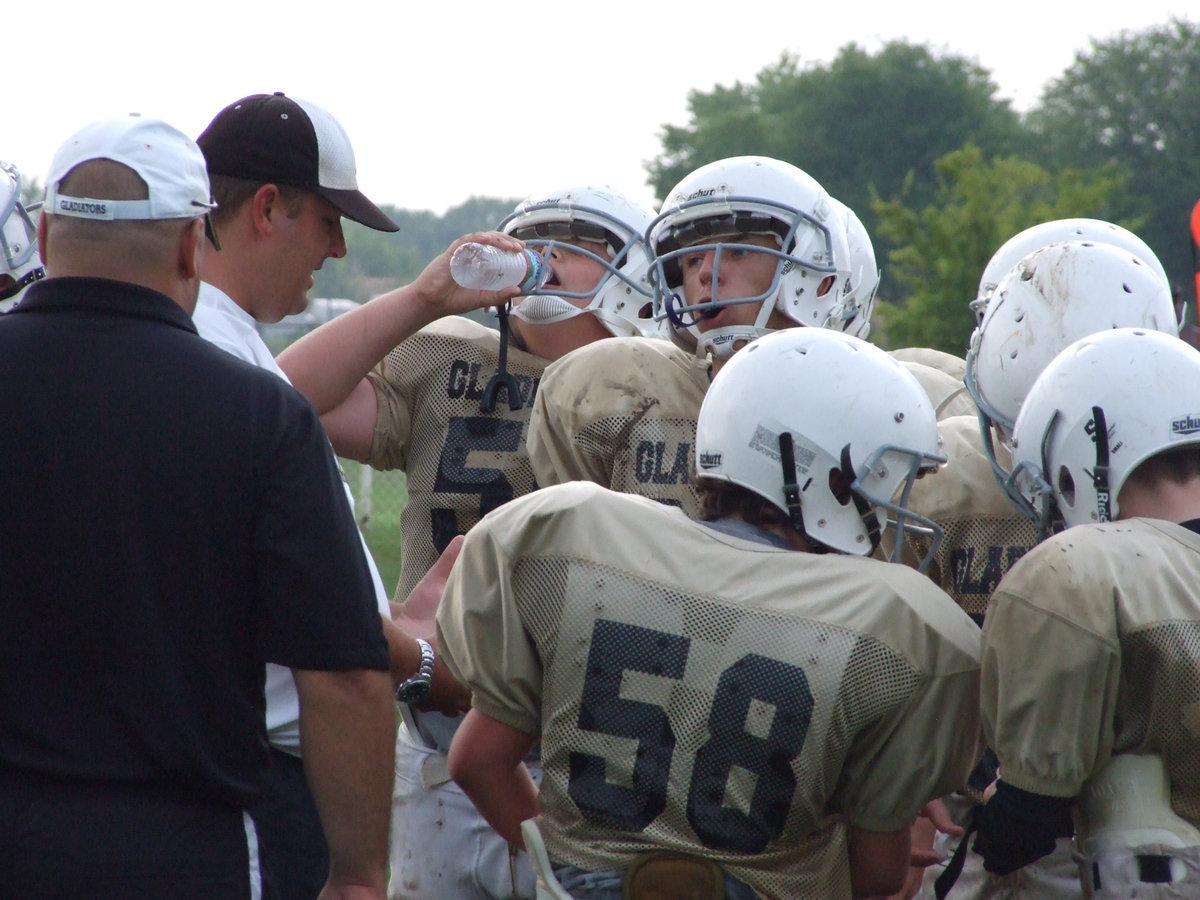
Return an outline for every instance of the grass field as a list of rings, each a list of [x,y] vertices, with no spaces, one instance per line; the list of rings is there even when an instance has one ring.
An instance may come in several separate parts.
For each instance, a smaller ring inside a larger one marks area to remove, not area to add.
[[[390,597],[399,579],[402,551],[400,529],[400,513],[408,499],[404,473],[400,471],[383,472],[372,470],[354,461],[342,459],[341,463],[356,498],[356,515]]]

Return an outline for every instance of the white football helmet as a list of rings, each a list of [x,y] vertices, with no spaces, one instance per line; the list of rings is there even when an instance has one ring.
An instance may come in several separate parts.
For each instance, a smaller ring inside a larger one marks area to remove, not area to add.
[[[21,201],[21,176],[14,166],[0,163],[0,256],[0,309],[6,308],[30,284],[44,277],[45,273],[37,252],[37,230],[31,214],[40,208],[40,203],[25,207]]]
[[[893,547],[903,547],[908,530],[932,534],[935,549],[942,531],[931,521],[912,513],[905,505],[915,478],[943,462],[933,405],[917,381],[897,360],[865,341],[829,329],[791,328],[761,337],[734,355],[713,380],[699,412],[695,444],[697,477],[729,481],[754,492],[789,514],[796,528],[817,544],[848,554],[868,556],[877,548],[883,529],[891,524],[897,531]],[[850,487],[850,496],[838,496],[830,480],[836,471]]]
[[[608,186],[581,186],[526,200],[500,223],[499,229],[520,239],[547,257],[555,246],[587,257],[604,265],[606,273],[591,291],[566,292],[552,280],[533,290],[515,304],[511,314],[532,324],[551,324],[591,312],[614,336],[661,335],[661,328],[654,318],[654,294],[649,282],[650,254],[644,237],[655,213]],[[561,240],[570,236],[607,244],[612,260]],[[583,307],[572,304],[569,299],[590,301]]]
[[[848,270],[846,278],[838,280],[843,292],[840,299],[841,308],[831,311],[830,320],[836,322],[845,322],[843,331],[865,340],[870,333],[870,322],[881,277],[872,241],[865,227],[856,213],[847,206],[841,204],[844,210],[846,239],[848,254],[847,261],[837,260],[839,270]]]
[[[844,302],[842,284],[822,285],[827,276],[839,276],[837,260],[847,258],[844,207],[832,199],[816,180],[795,166],[768,157],[744,156],[725,159],[700,167],[680,181],[668,194],[662,210],[650,228],[649,241],[654,260],[652,277],[660,316],[668,320],[677,343],[702,355],[730,356],[736,342],[752,340],[769,332],[765,323],[776,309],[797,324],[844,330],[859,311]],[[717,284],[721,253],[748,250],[777,258],[773,283],[759,295],[690,303],[682,294],[680,260],[685,254],[714,251],[713,280]],[[712,311],[734,304],[758,304],[758,314],[752,326],[715,329],[702,333],[696,323]],[[731,243],[728,237],[749,234],[773,234],[779,249]]]
[[[1115,519],[1119,517],[1118,496],[1129,474],[1152,454],[1200,443],[1200,352],[1176,336],[1139,328],[1121,328],[1097,333],[1074,342],[1054,359],[1036,381],[1022,407],[1013,432],[1013,472],[1005,487],[1011,501],[1046,533],[1061,524],[1066,527]]]
[[[1027,228],[1010,238],[996,250],[983,271],[975,300],[969,306],[975,313],[977,323],[981,322],[989,300],[1001,278],[1024,257],[1047,244],[1068,241],[1087,241],[1108,243],[1129,251],[1154,270],[1170,288],[1170,283],[1160,262],[1148,245],[1134,233],[1118,225],[1102,220],[1087,218],[1069,218],[1045,222]]]
[[[984,448],[1002,485],[1009,474],[996,460],[993,439],[1007,441],[1025,397],[1039,374],[1060,351],[1077,339],[1102,330],[1124,327],[1140,327],[1176,334],[1176,318],[1170,289],[1151,267],[1130,252],[1106,243],[1071,241],[1047,245],[1027,255],[1001,279],[989,303],[982,323],[974,331],[967,354],[964,381],[978,410]]]

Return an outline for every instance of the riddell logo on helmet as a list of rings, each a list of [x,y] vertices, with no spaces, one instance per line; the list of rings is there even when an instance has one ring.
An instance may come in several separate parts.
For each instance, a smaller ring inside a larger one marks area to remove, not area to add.
[[[1173,420],[1171,426],[1171,431],[1173,435],[1186,436],[1200,432],[1200,416],[1187,415]]]
[[[719,467],[722,463],[722,453],[700,452],[698,461],[701,468],[708,469]]]

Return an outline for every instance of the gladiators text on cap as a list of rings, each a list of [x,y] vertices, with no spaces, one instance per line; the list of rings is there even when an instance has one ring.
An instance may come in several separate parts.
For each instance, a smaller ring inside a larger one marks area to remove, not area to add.
[[[149,220],[193,218],[205,215],[213,206],[204,158],[196,143],[185,134],[162,120],[137,116],[123,116],[98,121],[82,128],[66,141],[55,154],[47,179],[45,211],[50,214],[102,220]],[[75,167],[91,160],[109,160],[128,166],[146,183],[149,198],[143,200],[117,200],[67,196],[60,193],[60,184]]]

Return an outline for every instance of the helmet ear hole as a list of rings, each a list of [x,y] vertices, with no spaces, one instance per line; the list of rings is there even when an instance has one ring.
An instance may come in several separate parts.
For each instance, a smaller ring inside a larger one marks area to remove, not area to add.
[[[851,488],[841,470],[837,468],[831,468],[829,472],[828,481],[829,489],[833,497],[841,506],[845,507],[851,502],[852,498]]]
[[[1059,469],[1057,483],[1057,488],[1063,503],[1069,507],[1074,507],[1075,503],[1075,486],[1073,477],[1066,466],[1060,466]]]

